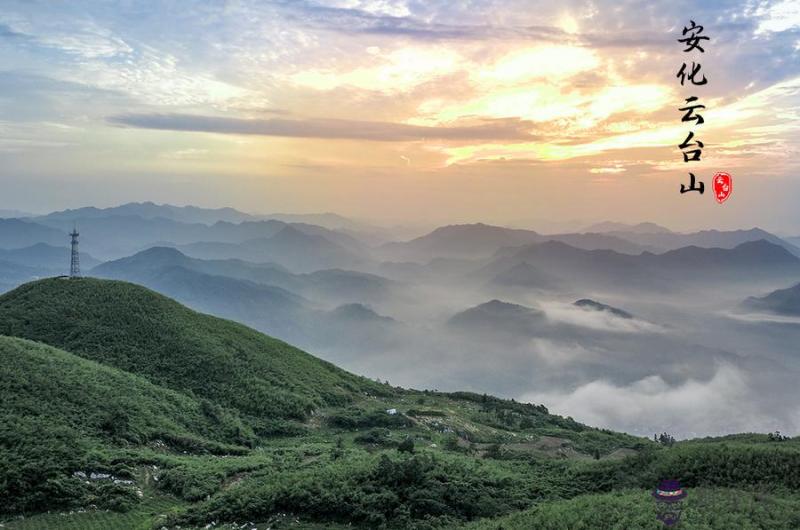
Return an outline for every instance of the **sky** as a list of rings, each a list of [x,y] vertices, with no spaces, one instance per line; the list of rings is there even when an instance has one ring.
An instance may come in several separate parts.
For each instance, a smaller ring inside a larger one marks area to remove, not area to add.
[[[86,205],[107,206],[139,200],[217,207],[230,205],[249,212],[334,212],[387,225],[478,221],[532,227],[579,221],[654,221],[675,229],[760,227],[800,236],[800,133],[800,4],[796,0],[687,2],[683,1],[362,0],[304,1],[95,1],[49,2],[0,0],[0,207],[39,212]],[[710,187],[713,173],[724,170],[733,176],[735,190],[727,203],[717,205],[711,192],[679,194],[690,170]],[[704,53],[686,51],[677,40],[691,19],[704,27]],[[675,74],[684,62],[700,62],[708,84],[682,87]],[[678,147],[690,130],[705,144],[701,161],[686,164]],[[680,108],[691,95],[704,105],[702,126],[682,122]]]

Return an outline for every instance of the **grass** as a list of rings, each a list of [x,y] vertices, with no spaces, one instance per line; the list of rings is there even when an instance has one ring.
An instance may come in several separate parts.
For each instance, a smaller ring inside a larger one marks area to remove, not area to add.
[[[387,392],[385,386],[348,373],[283,342],[266,336],[242,325],[195,312],[170,299],[142,287],[123,282],[85,278],[80,280],[48,279],[26,284],[0,297],[0,335],[14,336],[45,343],[84,357],[145,377],[154,384],[203,397],[252,417],[304,420],[316,407],[345,404],[358,394]],[[263,422],[262,428],[269,428],[269,422]]]
[[[627,490],[608,494],[579,496],[573,499],[542,504],[534,508],[501,518],[480,521],[464,526],[464,530],[572,530],[598,528],[613,530],[662,530],[666,527],[656,519],[656,506],[650,491],[635,491]],[[683,530],[789,530],[800,528],[800,497],[796,494],[779,494],[724,488],[699,488],[689,490],[689,494],[684,503],[679,527]]]
[[[181,503],[174,498],[162,497],[148,499],[133,509],[125,513],[117,513],[104,510],[91,510],[81,511],[71,510],[54,513],[36,515],[20,519],[13,519],[5,522],[5,529],[14,530],[152,530],[155,521],[162,515],[181,507]]]
[[[430,530],[438,528],[515,529],[656,528],[650,489],[662,478],[679,478],[690,491],[683,528],[800,528],[800,440],[755,434],[696,440],[664,447],[649,440],[590,427],[549,413],[545,407],[464,392],[442,393],[393,388],[352,375],[295,348],[234,323],[197,313],[146,289],[119,281],[52,279],[28,284],[0,297],[0,334],[0,357],[0,510],[6,528],[150,529],[178,523],[183,529],[255,521],[259,528],[312,530],[348,528]],[[134,484],[86,480],[74,473],[104,472]]]

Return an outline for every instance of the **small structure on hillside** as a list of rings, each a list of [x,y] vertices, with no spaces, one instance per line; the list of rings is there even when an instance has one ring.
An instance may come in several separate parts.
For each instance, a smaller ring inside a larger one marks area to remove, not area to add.
[[[80,264],[78,240],[79,234],[75,225],[73,230],[70,234],[71,238],[71,256],[70,271],[69,278],[81,278],[80,268]]]

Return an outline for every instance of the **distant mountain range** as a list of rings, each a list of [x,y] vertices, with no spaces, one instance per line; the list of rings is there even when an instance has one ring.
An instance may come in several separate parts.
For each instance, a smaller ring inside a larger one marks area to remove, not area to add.
[[[800,247],[800,236],[793,236],[791,237],[787,237],[783,239],[786,240],[786,241],[796,246]]]
[[[143,202],[141,203],[128,203],[113,207],[106,208],[86,207],[59,211],[36,217],[35,220],[46,224],[59,223],[59,224],[70,223],[79,220],[95,219],[111,217],[139,217],[145,219],[162,218],[184,223],[195,223],[212,224],[219,222],[240,223],[244,221],[256,220],[256,217],[229,207],[212,209],[189,206],[175,206],[167,204],[160,205],[152,202]]]
[[[116,259],[154,245],[177,246],[190,255],[206,258],[240,257],[252,261],[273,261],[275,250],[257,247],[278,245],[275,251],[282,252],[279,239],[268,243],[257,241],[270,239],[289,227],[309,236],[319,236],[351,253],[337,264],[328,263],[324,265],[351,268],[375,257],[382,261],[427,263],[436,258],[483,259],[506,247],[516,247],[554,240],[585,250],[605,249],[627,254],[637,254],[648,251],[656,253],[692,245],[711,248],[732,248],[744,242],[763,239],[779,245],[800,257],[800,248],[792,243],[760,229],[725,231],[711,230],[686,234],[676,233],[653,223],[628,224],[607,222],[589,226],[584,233],[543,234],[530,230],[505,228],[480,223],[440,227],[425,235],[409,241],[384,243],[373,251],[370,246],[387,236],[386,230],[363,225],[335,214],[291,214],[255,215],[228,208],[209,209],[192,206],[161,205],[146,202],[125,204],[109,208],[89,207],[63,211],[22,219],[0,219],[0,249],[20,248],[42,243],[61,247],[68,243],[66,233],[76,224],[81,233],[83,250],[100,259]],[[310,257],[300,255],[294,247],[287,254],[291,268]],[[304,242],[289,242],[289,246],[323,244],[321,240],[308,239]],[[225,245],[240,245],[251,248],[236,249]],[[196,244],[196,249],[182,247]],[[299,234],[295,234],[289,238],[299,239]],[[317,266],[312,258],[309,265]],[[281,237],[289,237],[290,230]]]
[[[366,324],[383,323],[389,323],[396,322],[393,318],[380,315],[368,306],[358,303],[351,303],[349,304],[344,304],[338,307],[331,312],[331,316],[342,320],[355,321]]]
[[[552,274],[543,272],[540,269],[526,261],[522,261],[501,272],[492,278],[492,283],[503,286],[518,287],[522,287],[534,289],[552,290],[563,284],[562,280]]]
[[[34,214],[18,210],[12,209],[0,209],[0,219],[17,218],[21,218],[32,217],[36,215]]]
[[[42,269],[4,261],[0,261],[0,293],[10,290],[19,285],[28,282],[52,275],[52,272],[48,269]]]
[[[0,260],[26,266],[50,270],[55,275],[68,273],[71,256],[71,249],[66,246],[52,246],[45,243],[38,243],[28,247],[13,249],[0,249]],[[85,252],[80,252],[80,263],[83,270],[88,270],[101,262]]]
[[[81,248],[94,256],[104,259],[114,259],[128,255],[153,245],[183,245],[201,242],[235,244],[257,239],[271,238],[289,226],[308,236],[319,236],[359,256],[368,254],[367,245],[349,233],[312,224],[295,222],[289,223],[274,219],[255,219],[232,213],[225,215],[232,209],[206,210],[189,207],[158,206],[147,203],[127,205],[107,209],[85,208],[56,213],[29,219],[0,219],[0,248],[9,249],[25,247],[40,243],[61,247],[69,243],[67,233],[76,226],[81,235]],[[318,244],[318,239],[309,239],[306,244]]]
[[[37,243],[43,243],[54,246],[62,246],[70,241],[65,230],[60,230],[45,226],[27,220],[19,219],[0,219],[0,248],[7,249],[15,249],[27,247]]]
[[[744,308],[751,310],[767,312],[787,316],[800,316],[800,283],[788,288],[776,290],[762,297],[751,297],[746,299],[742,304]]]
[[[783,247],[796,256],[800,256],[800,247],[759,228],[754,228],[746,230],[720,231],[716,230],[706,230],[698,232],[684,234],[668,232],[658,233],[614,232],[609,233],[638,244],[649,246],[663,250],[671,250],[688,246],[695,246],[707,248],[733,248],[743,243],[753,241],[764,240]]]
[[[645,234],[666,233],[673,233],[669,229],[657,224],[649,222],[644,222],[636,224],[629,224],[617,222],[601,222],[589,226],[582,230],[584,233],[598,233],[617,232]]]
[[[76,222],[81,236],[82,265],[85,272],[101,260],[116,260],[155,246],[176,248],[184,255],[182,260],[169,257],[172,266],[212,276],[223,276],[281,288],[307,300],[335,306],[348,303],[376,303],[386,294],[390,282],[374,273],[410,282],[455,283],[466,277],[494,287],[558,290],[566,286],[667,291],[672,287],[758,279],[796,281],[800,248],[764,230],[705,231],[681,235],[653,223],[601,223],[587,228],[599,232],[545,235],[532,231],[480,224],[444,226],[408,242],[390,242],[373,249],[356,231],[333,229],[297,220],[344,221],[333,214],[277,216],[285,220],[266,219],[230,208],[211,209],[142,203],[131,203],[111,208],[79,208],[26,219],[0,219],[0,261],[6,262],[0,288],[7,288],[40,276],[61,274],[68,269],[68,232]],[[143,278],[141,269],[133,273],[117,273],[120,278],[154,282],[151,270]],[[206,261],[202,264],[185,262],[190,257]],[[490,296],[504,296],[505,290]]]
[[[277,232],[270,236],[251,239],[238,243],[214,242],[199,242],[176,246],[180,250],[190,256],[205,259],[219,259],[232,258],[255,262],[275,262],[297,272],[307,272],[330,268],[352,268],[364,265],[368,259],[365,255],[361,255],[354,251],[321,235],[307,232],[292,225],[285,225]]]
[[[163,270],[177,267],[212,276],[220,276],[277,287],[304,297],[323,300],[335,304],[358,302],[368,303],[383,300],[396,286],[394,282],[375,275],[337,269],[318,270],[312,273],[296,274],[281,266],[273,263],[258,264],[236,259],[206,260],[190,257],[173,248],[165,247],[154,247],[126,258],[104,263],[91,270],[92,276],[119,279],[145,284]]]
[[[273,214],[249,214],[229,207],[221,208],[204,208],[193,206],[177,206],[166,204],[156,204],[152,202],[143,202],[139,203],[129,203],[118,206],[106,208],[87,207],[60,211],[41,216],[33,216],[36,221],[46,224],[67,224],[80,220],[95,219],[111,217],[139,217],[145,219],[154,219],[161,218],[189,224],[200,223],[210,225],[220,222],[237,224],[250,221],[276,220],[288,223],[301,223],[317,225],[331,229],[364,229],[366,226],[334,213],[292,214],[277,213]]]
[[[575,234],[543,235],[531,230],[505,228],[478,223],[466,225],[454,225],[439,228],[426,235],[407,242],[399,242],[387,243],[379,249],[387,259],[427,261],[435,257],[463,258],[467,257],[478,258],[489,256],[505,247],[515,247],[552,240],[562,241],[580,248],[593,249],[605,248],[627,253],[640,253],[648,248],[612,235],[600,234]]]
[[[143,285],[173,298],[197,310],[238,321],[282,339],[308,347],[323,345],[340,336],[358,336],[357,328],[375,322],[385,324],[392,320],[379,316],[365,304],[383,300],[396,288],[395,283],[378,276],[343,270],[322,270],[304,274],[295,274],[276,264],[255,264],[233,259],[223,260],[203,260],[189,257],[172,248],[155,247],[126,258],[102,264],[88,272],[94,277],[129,281]]]
[[[763,240],[739,244],[734,249],[687,247],[659,254],[645,253],[638,255],[623,254],[609,250],[584,250],[554,241],[517,248],[505,249],[489,264],[474,274],[499,282],[507,283],[513,278],[521,287],[536,282],[544,274],[570,281],[572,285],[622,289],[668,290],[690,285],[730,282],[746,282],[755,280],[796,278],[800,276],[800,259],[782,246]],[[530,282],[520,269],[520,265],[528,266],[532,276]]]
[[[552,241],[556,241],[585,250],[611,250],[623,254],[657,253],[688,246],[695,246],[707,248],[732,248],[742,243],[763,239],[785,248],[800,257],[800,248],[774,235],[760,229],[725,231],[712,230],[685,234],[675,233],[652,223],[644,223],[637,225],[625,225],[618,223],[604,223],[590,227],[598,232],[554,234],[544,235],[531,230],[513,229],[482,224],[454,225],[439,228],[428,234],[406,242],[395,242],[384,244],[378,251],[386,260],[426,262],[436,257],[480,259],[491,255],[502,249]]]
[[[71,254],[70,248],[62,246],[53,246],[46,243],[38,243],[27,247],[6,249],[0,247],[0,292],[4,292],[24,283],[45,277],[65,275],[69,273]],[[81,252],[80,258],[83,270],[87,270],[101,263],[86,252]],[[64,244],[63,237],[59,243]]]

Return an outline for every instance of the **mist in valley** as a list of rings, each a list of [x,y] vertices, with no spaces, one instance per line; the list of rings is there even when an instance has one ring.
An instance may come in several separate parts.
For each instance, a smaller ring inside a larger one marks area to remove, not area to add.
[[[752,431],[800,433],[797,380],[800,375],[800,317],[790,314],[796,299],[788,288],[800,281],[800,249],[787,240],[757,229],[722,232],[675,233],[658,226],[611,223],[569,233],[551,234],[479,224],[440,227],[416,238],[381,227],[364,226],[340,216],[253,216],[232,210],[185,209],[147,204],[99,210],[81,209],[22,219],[0,219],[0,286],[4,291],[34,278],[62,274],[68,255],[66,232],[74,225],[80,226],[85,275],[137,282],[203,312],[235,320],[295,345],[355,373],[408,388],[471,391],[536,403],[585,423],[647,436],[666,431],[679,438]]]

